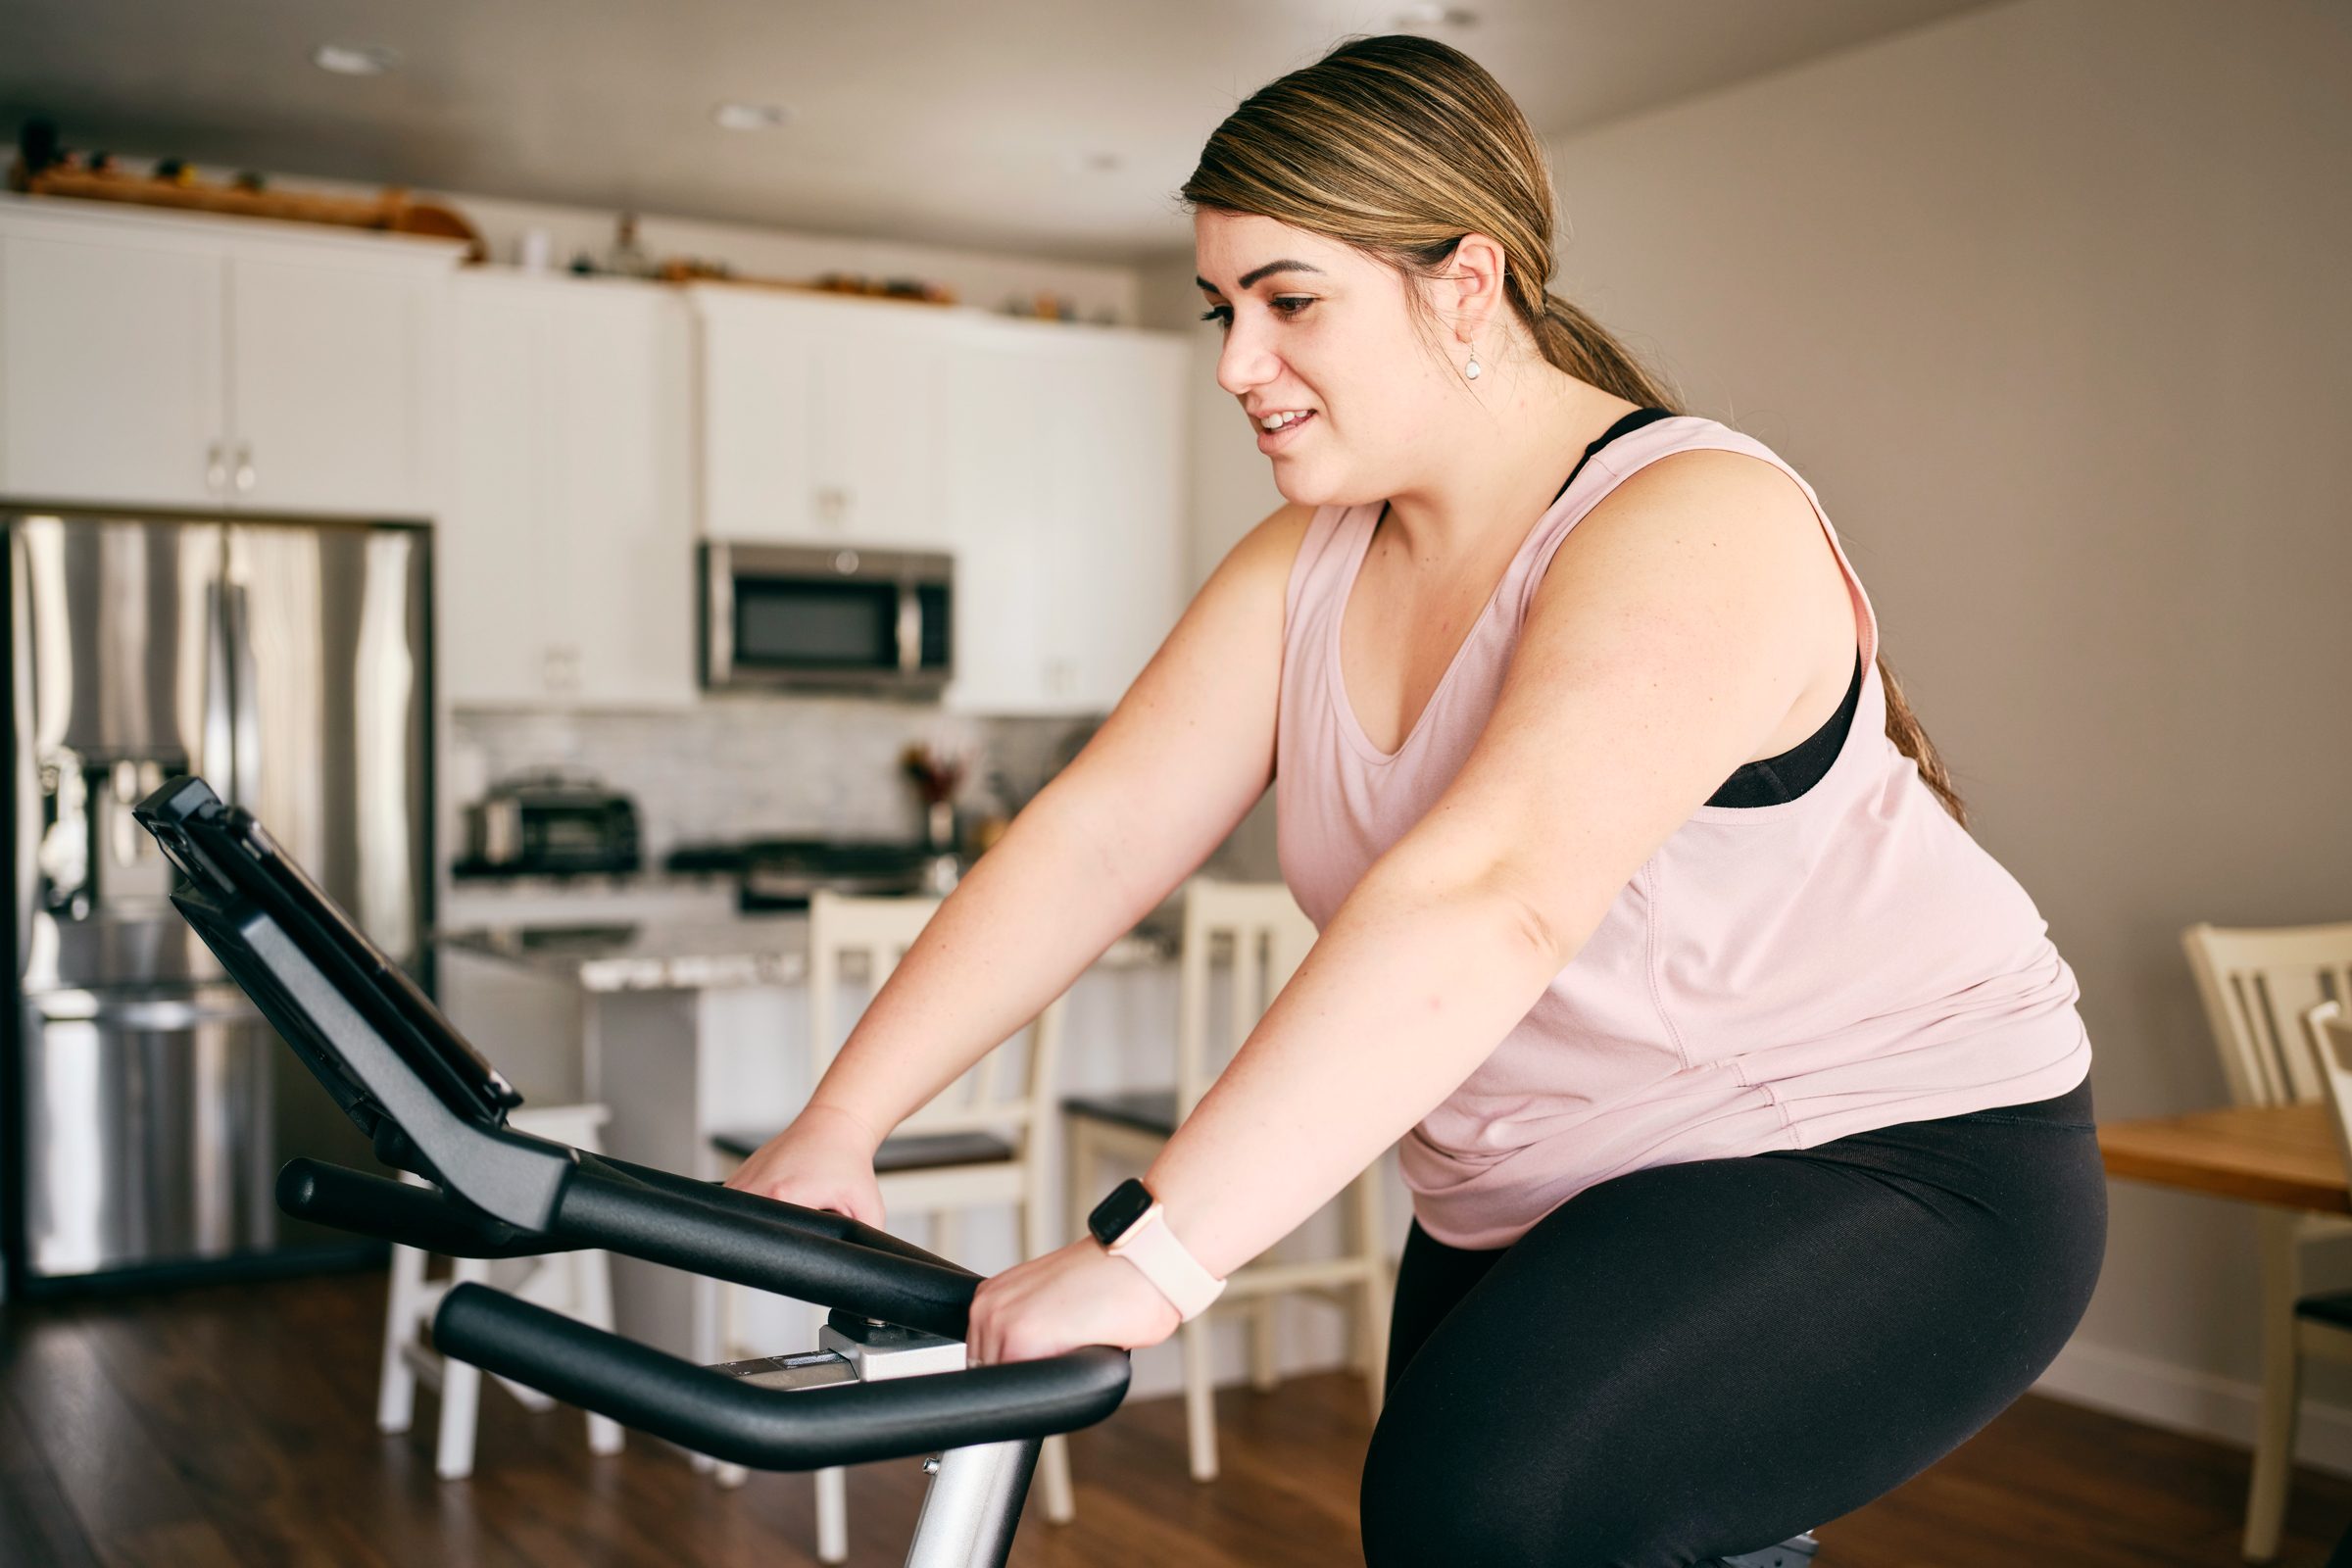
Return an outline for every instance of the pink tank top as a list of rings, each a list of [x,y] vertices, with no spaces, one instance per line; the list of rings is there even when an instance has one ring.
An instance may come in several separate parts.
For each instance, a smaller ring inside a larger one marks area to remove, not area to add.
[[[1370,864],[1422,817],[1462,766],[1494,708],[1536,586],[1574,524],[1627,476],[1666,454],[1704,447],[1745,453],[1788,471],[1813,504],[1847,580],[1862,632],[1863,684],[1852,724],[1828,773],[1793,801],[1752,808],[1699,807],[1626,884],[1586,945],[1482,1064],[1399,1143],[1400,1167],[1423,1230],[1455,1248],[1500,1249],[1585,1187],[1647,1166],[1814,1146],[1867,1129],[2057,1097],[2084,1080],[2091,1055],[2074,979],[2026,892],[1945,810],[1886,735],[1875,612],[1811,487],[1769,448],[1711,419],[1660,418],[1602,447],[1534,524],[1411,731],[1393,755],[1374,747],[1348,705],[1339,669],[1340,618],[1381,506],[1319,508],[1304,534],[1289,579],[1276,757],[1279,860],[1290,890],[1316,926],[1325,926]]]

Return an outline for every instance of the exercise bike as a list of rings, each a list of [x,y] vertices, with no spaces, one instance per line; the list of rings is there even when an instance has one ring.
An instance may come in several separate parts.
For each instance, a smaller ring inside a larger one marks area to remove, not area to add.
[[[496,1258],[596,1247],[831,1307],[814,1351],[703,1367],[472,1283],[451,1288],[434,1316],[433,1343],[443,1352],[712,1457],[754,1468],[802,1470],[921,1455],[928,1482],[906,1558],[907,1568],[1004,1568],[1044,1438],[1104,1420],[1127,1394],[1131,1367],[1126,1350],[1091,1346],[1044,1359],[969,1368],[962,1339],[980,1276],[864,1224],[514,1132],[505,1121],[521,1097],[242,809],[224,806],[202,779],[178,777],[133,808],[184,879],[172,901],[387,1164],[433,1184],[422,1188],[301,1157],[288,1161],[275,1184],[278,1205],[292,1215],[445,1254]],[[1705,1568],[1802,1568],[1815,1551],[1810,1535]]]

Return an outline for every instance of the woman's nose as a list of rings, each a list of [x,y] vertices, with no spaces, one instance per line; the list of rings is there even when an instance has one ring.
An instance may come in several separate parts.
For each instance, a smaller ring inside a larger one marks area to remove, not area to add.
[[[1238,321],[1226,334],[1217,366],[1217,380],[1222,389],[1237,397],[1244,397],[1254,388],[1267,384],[1279,371],[1279,362],[1256,333]]]

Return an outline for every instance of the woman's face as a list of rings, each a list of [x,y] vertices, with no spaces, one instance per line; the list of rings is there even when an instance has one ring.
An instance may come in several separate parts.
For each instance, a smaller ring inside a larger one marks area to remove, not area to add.
[[[1236,397],[1287,501],[1309,504],[1359,504],[1396,493],[1414,476],[1441,467],[1450,417],[1460,415],[1446,371],[1408,313],[1404,278],[1346,246],[1263,217],[1203,210],[1196,214],[1197,273],[1224,338],[1216,374],[1220,387]],[[1263,416],[1299,411],[1309,416],[1280,431],[1265,431]]]

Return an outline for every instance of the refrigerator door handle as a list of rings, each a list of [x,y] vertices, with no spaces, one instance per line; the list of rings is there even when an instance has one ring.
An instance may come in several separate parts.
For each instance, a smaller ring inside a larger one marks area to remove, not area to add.
[[[206,666],[202,678],[201,756],[190,760],[194,769],[208,776],[226,778],[233,789],[234,779],[228,775],[234,757],[235,701],[230,682],[232,641],[228,601],[230,590],[226,583],[217,579],[205,585],[207,622],[204,655]]]
[[[229,656],[229,683],[231,687],[231,760],[228,772],[232,789],[228,803],[254,809],[260,794],[260,773],[262,760],[257,665],[252,645],[248,588],[243,583],[224,583],[224,630]]]

